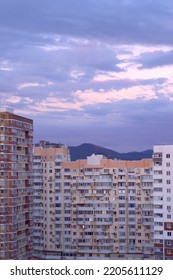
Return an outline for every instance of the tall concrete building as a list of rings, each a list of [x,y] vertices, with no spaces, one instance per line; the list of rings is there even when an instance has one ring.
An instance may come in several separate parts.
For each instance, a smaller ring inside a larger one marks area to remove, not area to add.
[[[155,253],[156,259],[164,259],[173,260],[173,145],[154,145],[153,162],[153,175],[154,183],[153,181],[154,199],[153,203],[154,205],[154,241]]]
[[[54,147],[50,144],[43,145],[43,141],[40,146],[35,148],[34,156],[34,244],[35,258],[48,259],[154,259],[153,240],[153,209],[152,168],[152,159],[139,161],[115,161],[107,159],[100,155],[93,155],[84,160],[80,160],[73,162],[69,162],[69,152],[67,147]]]
[[[70,158],[68,146],[59,144],[54,144],[44,141],[40,141],[39,147],[34,147],[33,174],[33,190],[34,188],[33,199],[34,204],[33,207],[33,217],[34,225],[33,240],[34,242],[33,247],[34,253],[34,257],[40,259],[49,259],[54,258],[54,255],[58,255],[55,240],[57,241],[60,237],[58,233],[57,223],[55,220],[57,217],[57,211],[59,211],[58,205],[59,201],[63,200],[64,191],[60,196],[59,188],[62,184],[62,166],[62,162],[68,162]],[[62,225],[64,216],[60,219]]]
[[[32,184],[32,175],[33,133],[33,120],[19,116],[14,114],[13,110],[0,108],[0,259],[30,259],[32,256]]]

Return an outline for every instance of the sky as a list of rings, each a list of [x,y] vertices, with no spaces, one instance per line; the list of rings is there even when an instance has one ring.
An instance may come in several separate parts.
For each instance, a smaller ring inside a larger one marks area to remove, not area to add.
[[[0,106],[13,107],[15,114],[34,119],[34,142],[44,139],[53,142],[59,142],[69,145],[79,145],[83,143],[91,143],[109,148],[119,152],[140,151],[150,149],[156,144],[173,144],[173,0],[147,0],[143,1],[135,0],[35,0],[26,1],[20,0],[0,0]]]

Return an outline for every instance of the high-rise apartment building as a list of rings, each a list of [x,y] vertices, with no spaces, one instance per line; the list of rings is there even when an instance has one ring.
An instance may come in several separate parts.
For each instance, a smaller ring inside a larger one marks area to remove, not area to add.
[[[49,259],[154,259],[153,240],[153,216],[152,159],[137,161],[115,161],[107,159],[100,155],[93,155],[84,160],[80,160],[73,162],[69,162],[69,153],[67,147],[53,147],[48,143],[35,148],[34,157],[34,249],[36,258]]]
[[[154,145],[153,162],[153,180],[154,178],[153,186],[154,194],[153,192],[154,198],[153,204],[154,206],[154,241],[155,253],[156,259],[173,259],[173,145]]]
[[[59,144],[54,144],[44,141],[40,141],[39,147],[34,147],[33,174],[33,187],[34,191],[33,198],[34,205],[33,206],[34,236],[33,240],[34,242],[33,247],[34,253],[34,257],[40,259],[49,259],[54,258],[54,255],[57,255],[56,240],[60,237],[58,233],[57,224],[55,220],[57,217],[56,213],[58,210],[57,204],[62,200],[63,202],[63,198],[64,192],[60,196],[59,188],[59,184],[62,185],[62,177],[61,170],[62,162],[68,162],[70,158],[68,146]],[[60,218],[62,224],[64,217]]]
[[[32,175],[33,133],[33,120],[16,115],[9,109],[0,108],[0,259],[30,259],[32,256],[32,181]]]
[[[64,195],[64,205],[58,205],[60,210],[71,215],[67,220],[61,234],[61,238],[64,236],[62,248],[59,246],[63,250],[64,256],[69,256],[69,251],[71,251],[71,255],[79,259],[91,258],[96,259],[149,259],[153,257],[153,232],[152,185],[152,160],[132,161],[115,161],[99,156],[93,155],[84,160],[80,160],[76,162],[66,163],[62,163],[63,184],[63,188],[67,195]]]

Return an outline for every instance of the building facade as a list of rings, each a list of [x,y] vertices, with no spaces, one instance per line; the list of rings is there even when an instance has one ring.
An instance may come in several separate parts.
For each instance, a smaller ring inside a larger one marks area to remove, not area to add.
[[[156,259],[164,259],[173,260],[173,145],[154,145],[153,162],[153,175],[154,183],[153,181],[154,199],[153,203],[154,207],[154,241],[155,253]]]
[[[69,162],[69,153],[67,147],[52,148],[50,145],[35,148],[34,158],[34,242],[35,258],[50,259],[154,259],[153,226],[153,209],[152,168],[152,159],[139,161],[115,161],[107,159],[100,155],[93,155],[84,160],[80,160],[73,162]]]
[[[28,259],[32,258],[32,182],[32,165],[33,143],[33,120],[16,115],[15,115],[13,111],[8,109],[0,108],[0,259]]]
[[[33,216],[34,226],[33,239],[34,243],[33,246],[34,258],[39,259],[49,259],[54,258],[54,254],[57,255],[56,245],[54,241],[59,238],[59,234],[57,234],[57,225],[55,222],[55,214],[57,210],[57,204],[60,199],[60,194],[58,190],[57,191],[57,186],[61,180],[61,170],[62,162],[66,161],[67,163],[70,159],[69,150],[67,146],[59,144],[52,144],[48,142],[44,141],[40,141],[39,147],[34,147],[33,174],[33,187],[34,191],[33,196]],[[61,194],[61,199],[63,199],[63,194]]]

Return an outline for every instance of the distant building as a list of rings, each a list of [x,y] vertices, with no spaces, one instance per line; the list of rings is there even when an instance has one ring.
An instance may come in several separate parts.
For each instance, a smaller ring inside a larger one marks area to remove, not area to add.
[[[154,147],[153,162],[153,180],[154,178],[153,186],[154,192],[153,191],[154,202],[153,200],[154,208],[154,243],[155,253],[156,259],[162,259],[173,260],[173,145],[158,145]]]
[[[0,108],[0,259],[30,259],[32,256],[32,165],[33,143],[33,120],[16,115],[15,116],[12,109]]]
[[[153,210],[152,169],[152,159],[137,161],[115,161],[103,158],[101,155],[92,155],[86,160],[79,160],[75,162],[69,162],[69,152],[67,147],[53,147],[47,143],[46,147],[40,143],[40,147],[36,147],[34,153],[34,161],[33,163],[34,173],[34,242],[35,258],[42,259],[154,259],[153,238]]]

